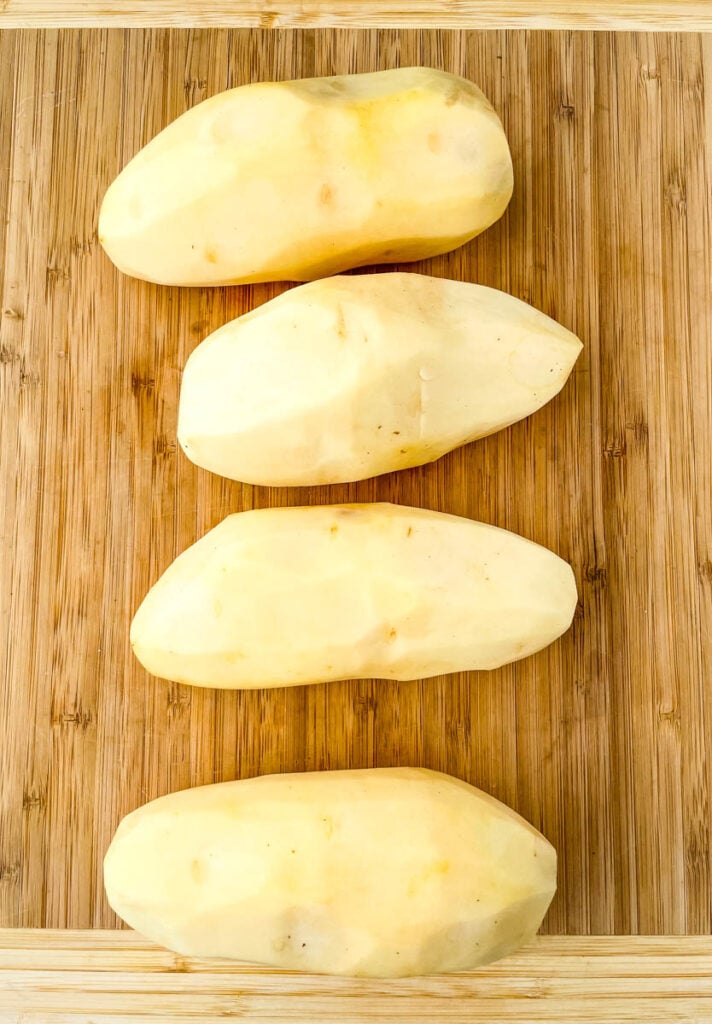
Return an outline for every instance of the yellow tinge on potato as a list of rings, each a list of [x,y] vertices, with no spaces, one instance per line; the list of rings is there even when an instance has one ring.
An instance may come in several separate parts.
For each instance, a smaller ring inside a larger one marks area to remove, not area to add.
[[[361,976],[391,977],[468,970],[506,955],[534,937],[556,889],[556,852],[546,839],[515,812],[488,795],[450,776],[422,769],[389,768],[267,776],[191,789],[154,800],[128,815],[120,824],[104,861],[105,886],[111,907],[140,933],[184,955],[228,957],[313,972]]]
[[[110,258],[125,273],[154,282],[177,285],[213,285],[286,279],[308,280],[365,264],[416,260],[453,249],[484,230],[501,216],[512,194],[513,179],[510,152],[499,118],[478,88],[465,79],[423,66],[366,74],[247,85],[216,95],[181,115],[136,155],[106,192],[99,219],[99,238]]]
[[[562,389],[582,346],[578,338],[546,315],[508,294],[488,287],[408,273],[332,277],[298,287],[218,329],[192,353],[184,370],[177,435],[187,456],[203,468],[241,481],[266,485],[310,485],[352,481],[429,462],[460,445],[493,432],[536,411]]]
[[[231,515],[177,558],[146,596],[131,625],[131,645],[140,662],[155,675],[192,685],[231,688],[276,687],[362,677],[407,680],[472,669],[490,669],[535,653],[569,628],[578,598],[572,568],[551,551],[510,532],[457,516],[385,503],[254,510]]]

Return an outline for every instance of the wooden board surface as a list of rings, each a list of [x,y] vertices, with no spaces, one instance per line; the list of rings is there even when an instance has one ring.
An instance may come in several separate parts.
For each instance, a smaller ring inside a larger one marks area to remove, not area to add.
[[[709,0],[286,0],[156,0],[0,0],[0,27],[141,26],[304,27],[426,27],[484,29],[522,27],[544,29],[652,30],[703,31],[712,29],[712,5]]]
[[[712,664],[712,350],[711,283],[712,37],[590,34],[307,31],[303,33],[205,30],[0,33],[0,263],[2,267],[0,343],[0,926],[110,927],[116,924],[102,893],[101,860],[120,817],[146,800],[183,787],[266,772],[402,764],[442,769],[475,783],[520,811],[549,837],[560,853],[559,892],[544,927],[552,934],[707,933],[711,930]],[[275,491],[229,483],[194,468],[176,448],[175,428],[181,369],[189,352],[210,330],[284,289],[282,285],[200,291],[153,287],[118,275],[96,243],[96,213],[105,188],[127,159],[173,117],[210,94],[247,80],[375,69],[422,62],[462,73],[481,84],[504,119],[515,159],[516,193],[504,219],[475,242],[418,269],[504,288],[556,317],[583,338],[586,348],[563,395],[530,419],[429,466],[352,486]],[[574,564],[581,600],[572,631],[541,654],[503,670],[412,683],[360,682],[241,694],[195,690],[149,678],[130,655],[128,622],[149,585],[177,554],[229,512],[260,505],[376,499],[416,504],[496,523],[551,547]]]
[[[127,932],[30,932],[17,930],[0,935],[0,1024],[146,1024],[222,1024],[227,1019],[282,1024],[287,1020],[296,1024],[385,1024],[390,1021],[405,1024],[492,1024],[582,1024],[643,1024],[707,1024],[712,1021],[712,940],[696,936],[679,939],[543,937],[517,955],[473,973],[390,982],[325,978],[220,961],[197,961],[166,952]]]

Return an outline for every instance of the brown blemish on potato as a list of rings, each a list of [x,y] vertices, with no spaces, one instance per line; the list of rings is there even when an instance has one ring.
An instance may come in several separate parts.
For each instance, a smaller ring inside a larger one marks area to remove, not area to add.
[[[429,132],[427,139],[428,147],[431,152],[436,153],[440,152],[441,148],[441,137],[439,133],[435,132]]]
[[[449,107],[455,104],[461,95],[462,89],[459,84],[454,84],[451,89],[447,92],[445,100],[445,105]]]
[[[393,643],[397,638],[397,631],[395,628],[391,627],[387,635],[387,639],[389,643]]]
[[[334,196],[332,188],[326,183],[323,183],[319,192],[319,203],[322,205],[328,205],[332,203]]]
[[[333,524],[330,529],[330,533],[332,537],[335,537],[338,533],[339,528],[337,524]]]
[[[406,536],[409,537],[411,536],[413,532],[413,528],[409,526],[407,532]]]
[[[204,251],[204,255],[205,259],[208,263],[215,264],[218,262],[218,255],[216,249],[212,246],[207,246]]]
[[[337,316],[336,329],[338,337],[342,338],[342,339],[347,337],[347,327],[342,306],[339,302],[337,309]]]

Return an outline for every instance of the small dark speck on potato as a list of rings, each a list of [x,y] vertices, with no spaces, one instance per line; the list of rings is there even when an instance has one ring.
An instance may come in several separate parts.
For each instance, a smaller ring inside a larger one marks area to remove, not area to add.
[[[400,435],[400,431],[398,430],[394,430],[393,433],[395,435]]]
[[[409,537],[411,536],[413,532],[413,528],[412,527],[408,527],[407,533],[407,537]]]

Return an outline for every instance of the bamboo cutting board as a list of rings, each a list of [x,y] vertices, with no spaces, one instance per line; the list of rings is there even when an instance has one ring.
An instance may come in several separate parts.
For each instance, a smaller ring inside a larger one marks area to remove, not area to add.
[[[171,790],[265,772],[403,764],[423,765],[459,775],[512,805],[546,834],[560,852],[559,891],[544,927],[551,934],[708,934],[712,927],[712,710],[709,693],[712,619],[712,36],[587,33],[248,30],[0,32],[0,723],[0,927],[105,928],[118,924],[103,896],[100,861],[119,819],[136,805]],[[563,394],[530,419],[428,466],[351,486],[276,491],[229,483],[194,468],[176,448],[175,427],[181,369],[194,345],[221,323],[284,290],[284,284],[200,291],[155,287],[119,276],[97,245],[96,216],[103,191],[120,168],[164,124],[204,97],[247,80],[362,71],[421,62],[445,68],[478,81],[502,116],[513,150],[517,189],[504,220],[466,247],[411,268],[501,287],[544,310],[581,335],[586,347]],[[129,619],[148,587],[175,555],[231,511],[267,505],[375,499],[415,504],[493,522],[548,545],[574,564],[581,598],[573,629],[553,647],[512,667],[409,684],[364,681],[244,694],[194,690],[147,677],[127,645]]]

